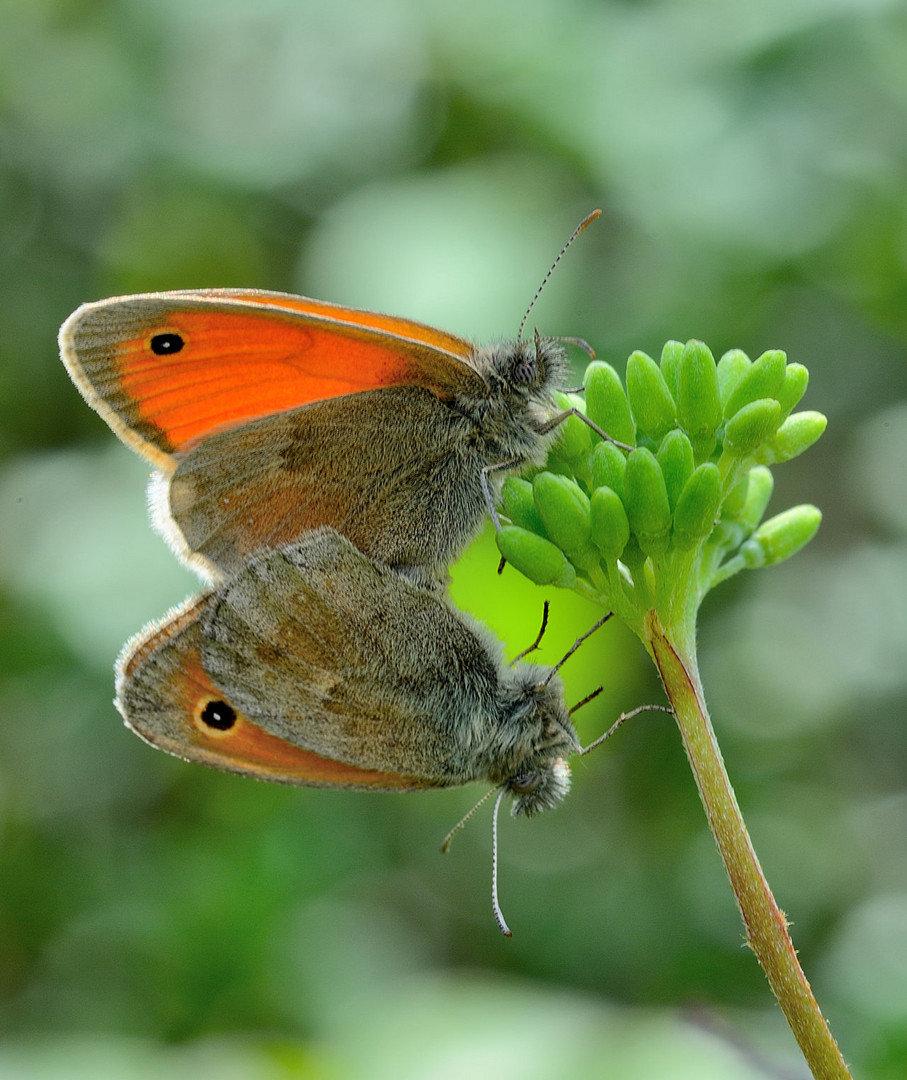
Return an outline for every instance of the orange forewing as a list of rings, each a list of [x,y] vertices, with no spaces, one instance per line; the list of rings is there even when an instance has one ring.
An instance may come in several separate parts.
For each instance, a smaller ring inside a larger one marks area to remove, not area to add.
[[[199,292],[176,293],[172,295],[201,295],[227,298],[275,306],[309,316],[317,316],[382,331],[396,337],[419,343],[466,360],[472,352],[472,346],[463,339],[433,327],[403,318],[344,306],[297,295],[277,292],[258,291],[251,289],[222,290],[218,289]]]
[[[123,297],[82,306],[67,320],[60,333],[64,361],[83,393],[123,439],[165,468],[168,455],[185,450],[212,433],[294,407],[355,392],[396,385],[419,384],[445,398],[482,382],[466,361],[473,350],[466,341],[415,322],[284,294],[236,290],[208,290]],[[180,347],[161,356],[152,349],[152,340],[162,334],[179,335]]]
[[[121,389],[135,404],[137,420],[164,431],[169,451],[182,451],[212,432],[309,402],[413,380],[406,356],[397,350],[302,322],[265,318],[259,313],[209,313],[204,311],[176,313],[161,330],[176,332],[186,341],[182,351],[171,358],[152,355],[147,337],[122,342],[115,355]]]
[[[167,671],[167,680],[155,688],[167,697],[160,712],[178,711],[179,730],[169,736],[161,724],[146,728],[128,724],[145,742],[176,756],[225,771],[279,783],[383,791],[426,789],[437,785],[429,779],[362,768],[317,754],[270,734],[234,708],[235,722],[227,730],[217,730],[204,722],[202,715],[209,703],[227,701],[203,667],[200,649],[199,617],[209,598],[203,596],[172,615],[163,625],[152,625],[127,647],[130,654],[120,663],[119,682],[134,679],[146,662],[179,637],[178,665]]]

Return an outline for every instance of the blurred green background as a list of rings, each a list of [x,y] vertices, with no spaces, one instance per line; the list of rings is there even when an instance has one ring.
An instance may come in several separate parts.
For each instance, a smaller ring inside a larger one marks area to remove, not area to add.
[[[848,1058],[864,1078],[907,1076],[907,33],[906,5],[882,0],[766,0],[762,3],[511,0],[3,0],[0,24],[0,1077],[348,1078],[803,1077],[804,1067],[743,935],[676,733],[664,715],[640,717],[576,770],[575,790],[557,814],[501,825],[501,899],[515,938],[501,939],[489,914],[490,824],[484,812],[441,858],[438,843],[480,790],[396,796],[285,789],[219,774],[157,754],[126,731],[112,705],[112,662],[125,638],[199,586],[145,524],[145,468],[83,403],[56,357],[56,327],[80,302],[120,292],[207,286],[273,287],[422,319],[476,340],[513,335],[538,282],[572,227],[594,205],[605,211],[560,266],[532,317],[543,333],[581,335],[620,369],[634,347],[657,355],[665,338],[703,337],[714,350],[782,348],[813,375],[805,406],[828,414],[829,432],[804,458],[777,469],[773,510],[810,500],[826,515],[818,539],[790,564],[733,580],[708,599],[701,626],[701,659],[714,721],[758,851],[816,991]],[[588,741],[623,709],[660,696],[640,647],[609,625],[564,669],[571,702],[604,681],[607,692],[577,718]],[[545,593],[504,574],[487,536],[457,566],[454,595],[520,650],[534,637]],[[552,661],[596,617],[593,608],[556,594],[542,660]]]

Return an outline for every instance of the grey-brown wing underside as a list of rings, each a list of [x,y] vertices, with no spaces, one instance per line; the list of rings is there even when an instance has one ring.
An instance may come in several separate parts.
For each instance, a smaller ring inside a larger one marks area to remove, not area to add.
[[[334,527],[368,555],[424,581],[439,578],[477,530],[485,512],[480,480],[482,462],[469,438],[469,426],[461,414],[427,390],[411,386],[365,392],[318,403],[262,419],[208,438],[181,460],[173,477],[158,480],[170,488],[157,497],[159,525],[190,564],[197,555],[216,568],[216,579],[238,571],[253,552],[294,541],[306,531],[324,525]]]
[[[256,557],[220,591],[205,617],[202,653],[205,668],[237,708],[267,731],[291,743],[363,767],[434,778],[439,784],[462,783],[483,775],[478,762],[492,735],[500,699],[503,661],[485,633],[454,610],[435,593],[409,584],[393,572],[372,562],[331,529],[319,529],[294,545]]]

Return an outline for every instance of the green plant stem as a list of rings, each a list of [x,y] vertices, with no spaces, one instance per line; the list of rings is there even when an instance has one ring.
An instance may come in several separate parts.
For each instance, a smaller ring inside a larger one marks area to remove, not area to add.
[[[645,622],[645,644],[657,667],[675,715],[706,813],[745,924],[746,939],[762,967],[816,1080],[842,1080],[851,1076],[801,968],[789,934],[786,917],[776,903],[757,858],[728,777],[704,701],[693,640],[675,646],[654,610],[649,610]]]

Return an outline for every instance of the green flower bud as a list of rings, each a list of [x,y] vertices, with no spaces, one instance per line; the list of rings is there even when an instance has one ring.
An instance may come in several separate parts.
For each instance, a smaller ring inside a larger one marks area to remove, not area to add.
[[[722,506],[722,518],[734,519],[742,512],[747,499],[749,484],[749,472],[735,485],[726,497]]]
[[[532,483],[520,477],[510,476],[502,484],[501,495],[502,507],[505,515],[513,524],[541,535],[544,535],[544,526],[535,504]]]
[[[651,357],[640,351],[634,351],[629,358],[626,371],[627,396],[637,428],[657,441],[675,426],[676,419],[676,408],[673,398],[660,368]]]
[[[721,474],[716,464],[709,462],[698,466],[684,487],[676,506],[673,525],[675,542],[682,548],[689,548],[710,535],[716,522],[721,504]]]
[[[756,529],[764,514],[773,493],[774,479],[769,469],[761,465],[750,469],[745,503],[737,517],[737,522],[744,537],[749,535]]]
[[[619,495],[623,493],[627,459],[623,451],[611,443],[598,442],[593,452],[591,462],[591,487],[596,488],[607,485]]]
[[[543,471],[535,477],[533,483],[534,500],[548,537],[570,557],[583,553],[588,549],[591,536],[591,519],[589,499],[574,480]]]
[[[656,456],[658,462],[664,477],[670,508],[675,507],[681,491],[694,471],[694,453],[689,439],[680,429],[674,429],[665,436]]]
[[[747,567],[754,568],[776,564],[794,555],[812,539],[819,527],[822,517],[818,508],[807,503],[783,512],[765,522],[741,548],[740,552]]]
[[[827,424],[827,419],[823,414],[812,411],[803,411],[790,415],[781,425],[773,438],[760,448],[755,456],[755,460],[765,465],[791,460],[809,448],[823,433]]]
[[[504,525],[496,534],[497,545],[502,555],[514,568],[539,585],[553,585],[563,588],[572,588],[576,583],[576,571],[564,554],[557,546],[544,538],[514,525]]]
[[[676,404],[678,383],[677,374],[684,347],[683,343],[670,339],[664,346],[661,354],[660,365],[661,370],[673,399]]]
[[[586,402],[586,412],[590,419],[612,438],[629,445],[635,445],[635,430],[626,395],[617,373],[611,365],[596,360],[587,367],[584,378]]]
[[[781,405],[771,397],[752,401],[742,407],[726,422],[724,446],[728,452],[738,457],[742,457],[752,453],[776,432],[781,422]]]
[[[758,466],[751,469],[737,485],[721,506],[721,520],[709,539],[709,543],[734,552],[754,531],[761,520],[772,494],[774,482],[771,472],[766,467]]]
[[[552,453],[549,457],[545,465],[546,471],[556,474],[572,478],[575,474],[575,470],[570,463],[565,461],[556,454]]]
[[[558,436],[554,451],[563,459],[569,462],[573,462],[588,455],[592,447],[593,433],[589,426],[573,414],[558,425],[557,429]],[[555,398],[560,408],[565,411],[577,405],[575,401],[561,393],[556,393]]]
[[[734,349],[725,353],[718,362],[716,372],[718,381],[720,401],[724,409],[730,396],[742,378],[752,366],[752,362],[742,350]]]
[[[724,417],[731,418],[744,406],[759,399],[770,398],[777,399],[785,380],[786,356],[779,350],[771,350],[762,354],[742,377],[731,392],[724,407]]]
[[[794,457],[816,441],[826,427],[826,418],[815,412],[792,413],[808,387],[808,373],[802,365],[788,364],[782,351],[769,350],[753,362],[740,350],[728,350],[717,365],[704,343],[667,341],[658,364],[644,352],[634,351],[627,361],[626,391],[615,369],[602,361],[590,364],[585,374],[586,401],[574,395],[556,395],[561,409],[584,408],[591,422],[628,450],[594,437],[576,417],[564,420],[544,470],[534,467],[500,485],[503,524],[496,537],[504,558],[535,582],[579,589],[605,602],[618,599],[631,610],[624,612],[633,628],[652,606],[672,619],[687,619],[684,604],[698,605],[704,589],[726,580],[745,567],[769,565],[789,557],[813,537],[821,519],[818,509],[804,505],[762,523],[774,484],[768,465]],[[610,597],[617,560],[630,588],[621,587],[619,598]]]
[[[809,372],[804,366],[796,363],[791,363],[786,366],[784,381],[777,397],[782,409],[782,416],[786,418],[792,411],[805,394],[809,380]]]
[[[678,421],[690,438],[696,458],[700,460],[708,458],[715,446],[717,430],[721,420],[721,412],[715,363],[712,354],[704,344],[695,340],[687,343],[683,351],[678,370],[677,403]]]
[[[620,498],[614,490],[605,485],[594,490],[590,501],[591,513],[592,541],[606,559],[610,561],[619,558],[627,544],[630,536],[630,526],[624,506]]]
[[[671,513],[663,474],[654,455],[648,449],[638,448],[629,455],[625,480],[624,503],[631,528],[639,543],[640,548],[648,555],[661,553],[666,549],[671,523]]]

